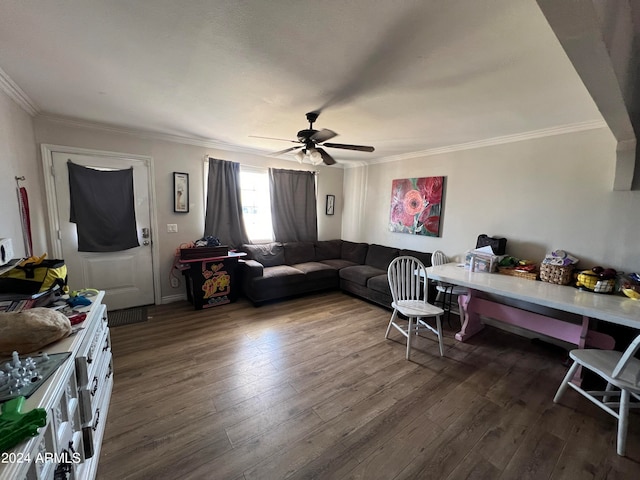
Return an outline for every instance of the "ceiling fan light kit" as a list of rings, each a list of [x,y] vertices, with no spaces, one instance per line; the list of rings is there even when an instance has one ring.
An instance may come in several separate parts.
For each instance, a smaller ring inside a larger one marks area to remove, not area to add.
[[[317,130],[313,129],[313,124],[317,119],[320,113],[319,111],[313,111],[306,114],[306,117],[309,122],[309,128],[301,130],[297,133],[297,140],[293,140],[275,139],[295,143],[302,144],[269,154],[272,156],[277,156],[295,151],[294,156],[300,163],[309,163],[315,166],[323,163],[327,165],[332,165],[336,163],[335,159],[327,152],[322,148],[317,148],[320,146],[366,152],[373,152],[375,147],[369,146],[329,143],[323,143],[338,135],[336,132],[328,129]],[[271,137],[255,137],[258,138],[269,138],[274,139]]]
[[[305,163],[309,163],[315,166],[323,163],[323,158],[319,151],[313,148],[310,149],[300,150],[294,155],[300,164]]]

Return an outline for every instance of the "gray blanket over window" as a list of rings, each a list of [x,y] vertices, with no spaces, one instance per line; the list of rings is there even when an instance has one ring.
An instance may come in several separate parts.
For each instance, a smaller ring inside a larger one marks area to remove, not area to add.
[[[78,238],[78,251],[93,252],[109,252],[125,250],[139,246],[136,227],[134,194],[133,187],[133,169],[104,171],[78,165],[68,161],[70,200],[70,222],[76,223]]]

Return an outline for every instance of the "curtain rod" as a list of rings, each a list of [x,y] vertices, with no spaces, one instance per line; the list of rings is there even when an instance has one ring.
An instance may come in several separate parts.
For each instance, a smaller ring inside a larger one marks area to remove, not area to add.
[[[257,169],[266,169],[271,168],[273,167],[258,166],[236,162],[238,163],[242,166],[244,166]],[[321,171],[315,170],[309,170],[312,172],[317,175],[319,175]],[[216,158],[208,154],[206,156],[207,160],[210,158],[216,159]]]

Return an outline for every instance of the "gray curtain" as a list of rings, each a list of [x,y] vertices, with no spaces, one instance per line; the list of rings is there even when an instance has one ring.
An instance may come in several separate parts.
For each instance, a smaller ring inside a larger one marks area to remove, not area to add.
[[[215,236],[224,244],[234,248],[249,242],[244,224],[242,210],[240,184],[240,163],[209,158],[208,189],[205,217],[205,227],[204,236]]]
[[[282,242],[305,241],[317,241],[317,216],[315,182],[315,172],[277,169],[269,169],[270,189],[272,218],[275,240]]]

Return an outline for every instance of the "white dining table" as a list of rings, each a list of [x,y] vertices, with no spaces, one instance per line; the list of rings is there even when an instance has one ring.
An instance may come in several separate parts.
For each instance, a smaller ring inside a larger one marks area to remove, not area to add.
[[[458,297],[462,327],[454,337],[461,342],[466,340],[484,328],[480,316],[484,316],[568,342],[582,348],[586,346],[613,350],[615,344],[613,337],[591,329],[592,319],[608,322],[640,330],[640,302],[620,295],[595,293],[578,289],[572,286],[565,286],[497,273],[471,272],[455,262],[443,265],[428,267],[427,274],[430,279],[466,287],[470,293]],[[526,304],[536,305],[562,312],[566,312],[580,316],[582,321],[576,322],[528,310]],[[496,296],[519,301],[517,306],[507,305],[494,297]]]

